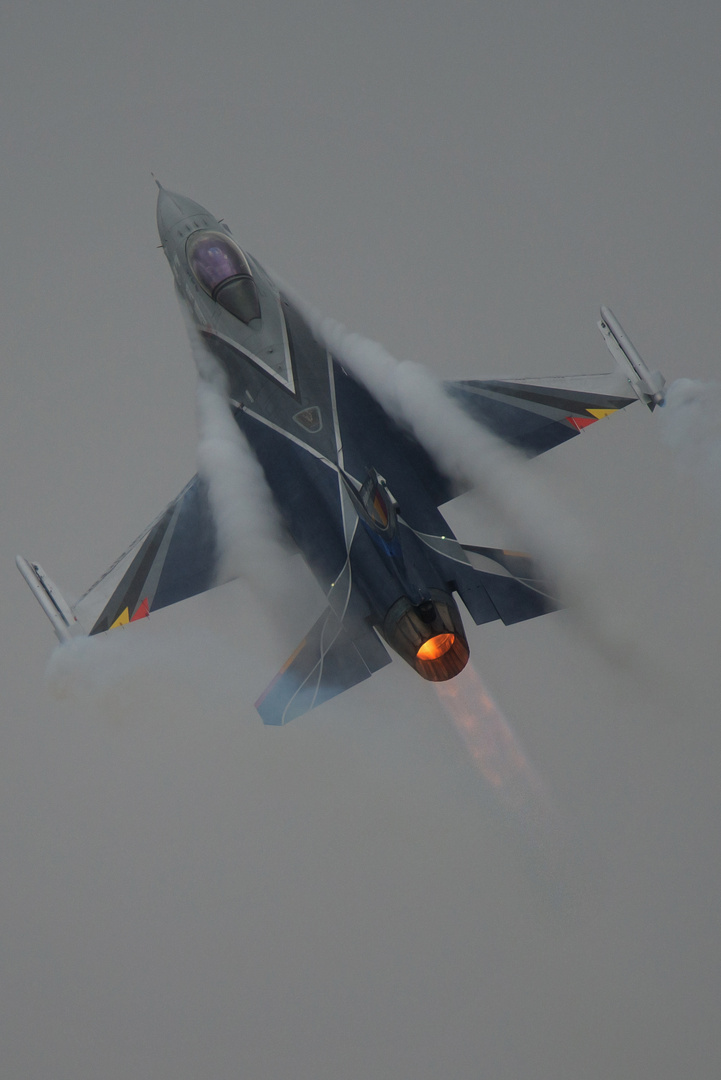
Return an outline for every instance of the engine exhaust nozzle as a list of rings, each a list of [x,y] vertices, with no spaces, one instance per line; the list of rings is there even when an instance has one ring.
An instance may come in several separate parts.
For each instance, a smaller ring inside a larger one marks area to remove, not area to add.
[[[426,680],[435,682],[446,681],[458,675],[467,664],[470,652],[459,611],[452,596],[439,590],[431,590],[430,597],[417,606],[406,596],[400,598],[391,607],[385,617],[382,628],[383,636],[390,646]]]

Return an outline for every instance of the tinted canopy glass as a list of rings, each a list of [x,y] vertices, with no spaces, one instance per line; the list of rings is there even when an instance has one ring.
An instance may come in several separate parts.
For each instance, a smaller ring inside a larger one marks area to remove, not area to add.
[[[246,258],[229,237],[219,232],[201,230],[191,234],[187,240],[186,253],[190,267],[199,284],[214,300],[245,323],[260,317],[260,309],[256,287]]]

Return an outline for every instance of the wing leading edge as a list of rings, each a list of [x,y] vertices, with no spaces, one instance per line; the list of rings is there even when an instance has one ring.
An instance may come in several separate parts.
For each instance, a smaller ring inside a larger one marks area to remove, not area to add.
[[[145,617],[151,612],[170,605],[207,590],[217,583],[219,556],[216,528],[208,497],[208,484],[197,474],[155,521],[70,609],[87,634],[94,635]]]
[[[575,437],[594,423],[636,402],[639,398],[627,376],[618,368],[611,373],[536,379],[447,381],[442,384],[445,393],[474,421],[529,458],[543,453]],[[384,476],[401,504],[406,505],[405,488],[419,480],[437,508],[463,492],[463,485],[443,473],[413,434],[392,420],[377,401],[367,395],[356,381],[341,369],[336,378],[338,412],[344,429],[344,447],[349,466],[372,459],[378,472]]]
[[[638,400],[652,410],[665,401],[665,378],[658,372],[649,370],[611,310],[602,305],[599,328],[616,365],[611,373],[535,379],[445,382],[446,392],[471,416],[505,441],[531,458],[573,437],[598,420],[628,406]]]
[[[444,387],[448,395],[477,422],[487,428],[504,441],[529,457],[536,456],[576,436],[583,430],[597,421],[637,401],[628,381],[619,371],[603,375],[573,376],[539,380],[532,379],[446,382]]]

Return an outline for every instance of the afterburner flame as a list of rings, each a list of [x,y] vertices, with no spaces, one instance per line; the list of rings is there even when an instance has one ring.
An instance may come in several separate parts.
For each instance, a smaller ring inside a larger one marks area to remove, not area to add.
[[[469,664],[459,677],[449,682],[437,683],[436,690],[440,701],[488,788],[497,807],[518,827],[541,861],[537,866],[556,901],[572,900],[580,881],[576,881],[576,840],[567,823],[557,809],[539,774],[525,754],[510,724],[488,692],[473,666]]]
[[[526,756],[509,723],[486,689],[474,668],[470,664],[462,676],[450,682],[437,684],[437,693],[444,708],[483,777],[496,791],[503,804],[515,813],[539,821],[547,821],[551,813],[550,802],[540,777]]]
[[[450,650],[454,644],[456,636],[452,633],[446,633],[437,635],[429,639],[418,649],[417,656],[420,660],[430,661],[435,660],[442,656]]]

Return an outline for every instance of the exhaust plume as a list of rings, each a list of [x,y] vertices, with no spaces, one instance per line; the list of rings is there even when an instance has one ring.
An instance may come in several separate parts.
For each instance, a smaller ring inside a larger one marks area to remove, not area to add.
[[[550,889],[555,902],[566,904],[577,899],[583,878],[577,837],[555,805],[541,777],[526,755],[508,720],[488,692],[473,666],[469,664],[464,671],[452,681],[433,685],[440,703],[482,778],[496,808],[518,831],[528,845],[540,878]]]
[[[464,672],[451,681],[434,684],[440,702],[453,724],[473,762],[502,805],[516,815],[529,817],[536,822],[552,817],[549,797],[539,776],[527,758],[509,723],[488,692],[473,666],[469,664]]]

